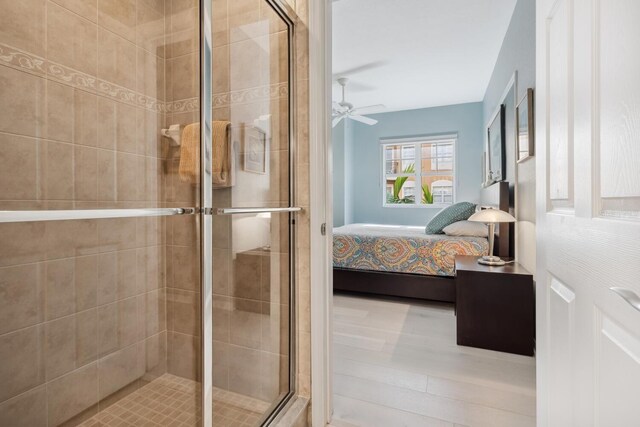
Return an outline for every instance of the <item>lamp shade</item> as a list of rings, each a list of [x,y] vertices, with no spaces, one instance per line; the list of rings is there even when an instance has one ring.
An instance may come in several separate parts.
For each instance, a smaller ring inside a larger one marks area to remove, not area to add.
[[[486,223],[494,223],[511,222],[515,222],[516,220],[512,215],[507,212],[501,210],[495,209],[485,209],[477,212],[472,215],[468,220],[470,221]]]

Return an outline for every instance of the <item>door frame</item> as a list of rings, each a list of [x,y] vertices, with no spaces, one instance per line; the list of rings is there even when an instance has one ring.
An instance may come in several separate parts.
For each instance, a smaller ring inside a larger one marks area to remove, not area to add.
[[[311,426],[323,427],[331,421],[332,409],[332,295],[332,235],[333,221],[332,190],[332,168],[331,119],[330,112],[332,95],[331,76],[331,20],[332,0],[327,0],[309,1],[309,91],[310,185],[310,232],[311,260],[310,270],[311,288],[311,395],[313,404],[311,406]]]

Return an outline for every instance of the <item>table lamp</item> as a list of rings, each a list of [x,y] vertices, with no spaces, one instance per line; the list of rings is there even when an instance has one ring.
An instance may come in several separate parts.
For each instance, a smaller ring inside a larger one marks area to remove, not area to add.
[[[486,223],[488,227],[488,232],[489,248],[488,255],[482,257],[478,259],[478,263],[493,266],[501,266],[507,263],[498,256],[493,256],[494,247],[495,227],[495,223],[512,222],[516,222],[515,218],[507,212],[498,209],[488,208],[479,211],[473,214],[468,220],[470,221]]]

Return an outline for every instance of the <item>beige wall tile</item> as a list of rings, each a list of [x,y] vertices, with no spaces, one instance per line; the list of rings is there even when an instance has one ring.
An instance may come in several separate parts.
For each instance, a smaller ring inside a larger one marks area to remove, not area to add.
[[[163,266],[162,259],[163,255],[162,250],[163,248],[159,246],[151,246],[146,248],[138,248],[136,256],[137,262],[137,284],[138,292],[149,292],[164,287],[162,267]]]
[[[97,238],[98,220],[74,220],[72,221],[55,221],[47,222],[45,230],[46,244],[46,254],[48,259],[54,259],[93,254],[98,252],[98,242]]]
[[[116,170],[115,151],[98,150],[97,157],[97,163],[98,167],[97,174],[97,198],[101,201],[114,201],[116,197]]]
[[[267,401],[276,401],[282,391],[289,391],[285,389],[281,390],[280,384],[281,376],[281,359],[279,354],[274,354],[266,352],[260,352],[260,374],[258,378],[258,383],[260,387],[260,399]]]
[[[98,255],[97,280],[97,304],[102,305],[116,301],[117,291],[117,254],[114,252],[109,252]]]
[[[45,233],[45,223],[26,222],[24,223],[6,223],[0,224],[0,239],[3,243],[0,246],[0,266],[5,266],[33,262],[44,260],[46,252],[46,246],[42,244],[41,238]]]
[[[147,51],[161,58],[165,57],[165,21],[164,0],[155,0],[151,1],[138,1],[137,5],[136,44]]]
[[[94,76],[96,75],[97,41],[97,29],[95,24],[82,18],[74,13],[55,4],[50,2],[47,8],[47,58],[52,61]]]
[[[262,253],[250,251],[236,254],[236,258],[234,261],[234,274],[232,282],[233,286],[231,295],[237,298],[243,298],[247,299],[260,300],[261,288],[261,271]]]
[[[79,312],[96,307],[97,303],[98,275],[98,255],[89,256],[77,257],[75,260],[75,282],[76,310]]]
[[[166,332],[162,332],[145,340],[146,352],[146,368],[145,379],[150,379],[161,375],[167,372],[167,359]]]
[[[94,148],[90,147],[74,146],[74,200],[93,201],[97,200],[98,192],[98,150]]]
[[[282,354],[287,355],[289,351],[289,339],[288,335],[289,325],[289,306],[275,303],[262,303],[262,319],[261,323],[262,345],[262,350],[276,354]]]
[[[168,65],[170,67],[172,95],[172,100],[179,100],[197,97],[199,92],[198,54],[192,53],[170,59]]]
[[[221,342],[228,343],[230,339],[230,314],[232,310],[233,304],[232,298],[219,295],[213,295],[213,339]]]
[[[98,49],[97,74],[98,78],[132,90],[136,90],[136,48],[133,43],[101,27],[98,30]]]
[[[61,6],[83,17],[84,18],[93,22],[97,22],[97,6],[98,0],[50,0]]]
[[[69,142],[73,142],[74,122],[74,89],[70,86],[59,84],[49,80],[46,85],[47,112],[45,137],[51,139]]]
[[[44,318],[44,285],[42,264],[27,264],[15,266],[0,268],[0,334],[2,334],[40,323]]]
[[[0,336],[0,373],[0,401],[6,400],[32,388],[44,382],[44,327],[38,325]]]
[[[229,43],[228,18],[226,0],[212,0],[212,24],[213,36],[212,38],[213,46],[221,46]]]
[[[46,394],[45,386],[42,386],[28,391],[7,401],[0,404],[0,425],[16,427],[47,427]]]
[[[98,22],[99,26],[103,27],[132,42],[135,42],[136,32],[136,0],[100,0],[98,7]]]
[[[153,246],[162,244],[164,238],[163,234],[165,226],[165,220],[168,218],[156,217],[142,217],[136,219],[137,246]],[[148,291],[157,287],[155,286],[151,287],[147,286]],[[160,260],[162,253],[159,254],[157,260]]]
[[[82,412],[98,402],[98,376],[97,363],[93,363],[70,373],[53,381],[47,385],[47,397],[48,419],[49,425],[58,425]]]
[[[213,55],[213,70],[212,74],[213,82],[212,82],[214,94],[219,94],[227,92],[230,90],[230,70],[229,45],[222,45],[224,46],[214,47],[212,55]]]
[[[117,194],[117,201],[131,201],[139,199],[139,187],[140,183],[138,179],[138,157],[132,154],[118,153],[116,155]]]
[[[198,255],[196,250],[192,247],[173,246],[173,265],[173,288],[195,291],[199,289],[199,274],[197,269],[198,261]]]
[[[175,375],[190,379],[198,379],[201,377],[200,372],[200,353],[201,349],[200,342],[200,338],[175,332],[168,332],[168,344],[169,348],[168,357],[168,372]]]
[[[258,382],[260,376],[261,368],[260,351],[234,345],[229,345],[229,390],[238,393],[257,398],[261,398],[261,388]]]
[[[97,318],[98,316],[98,351],[99,357],[103,357],[117,350],[118,348],[118,307],[117,303],[112,303],[110,304],[98,307]]]
[[[250,25],[254,24],[260,20],[260,0],[239,0],[235,1],[227,1],[228,13],[228,21],[231,43],[251,37],[256,34],[250,32]],[[264,31],[268,33],[268,26]]]
[[[136,343],[141,339],[139,328],[138,306],[137,299],[138,298],[133,297],[118,301],[118,342],[121,349]]]
[[[169,36],[170,42],[168,56],[173,58],[197,51],[199,46],[199,28],[197,2],[193,0],[186,0],[182,1],[171,1],[171,10],[167,17],[169,18]]]
[[[74,259],[70,258],[59,260],[45,262],[46,280],[46,319],[50,320],[75,313],[75,291],[74,272],[75,266]]]
[[[74,92],[74,143],[93,147],[97,146],[98,135],[97,130],[98,125],[97,104],[97,96],[93,94],[77,89]],[[104,119],[101,115],[100,122]]]
[[[213,251],[213,293],[217,295],[230,295],[230,284],[232,279],[231,272],[231,257],[230,250],[214,248]]]
[[[74,197],[74,184],[73,145],[51,141],[42,141],[43,153],[40,172],[42,177],[43,187],[43,198],[49,200],[72,200]]]
[[[2,43],[42,57],[45,57],[45,12],[46,0],[25,0],[21,1],[3,0],[0,4],[2,11],[0,15],[0,39]]]
[[[137,81],[136,85],[138,93],[163,101],[165,100],[165,81],[164,68],[165,60],[141,48],[137,48]]]
[[[120,250],[129,249],[135,247],[136,241],[136,218],[122,218],[120,219],[108,219],[99,221],[98,226],[98,237],[100,246],[107,248],[110,250]]]
[[[289,81],[289,51],[288,34],[285,27],[285,29],[269,36],[269,71],[270,79],[269,84],[281,83]],[[279,22],[283,22],[279,17],[275,19]]]
[[[117,289],[118,300],[138,295],[141,291],[141,287],[137,282],[137,258],[135,249],[131,249],[117,252],[117,268],[118,272]]]
[[[177,289],[167,289],[167,296],[169,329],[172,331],[195,336],[199,336],[201,319],[200,312],[200,293],[196,292],[188,291]]]
[[[40,136],[44,133],[45,115],[45,79],[4,66],[0,66],[0,91],[5,106],[10,104],[11,108],[4,108],[0,118],[0,131],[21,135],[32,136]]]
[[[214,337],[213,348],[213,368],[212,372],[213,376],[213,386],[227,390],[229,389],[229,346],[226,342],[216,341]]]
[[[116,103],[116,149],[120,152],[125,152],[134,154],[139,151],[138,147],[140,144],[136,137],[137,126],[136,122],[137,112],[138,108],[122,103]]]
[[[93,308],[79,313],[75,316],[76,342],[75,355],[76,369],[96,360],[98,355],[98,324],[97,309]]]
[[[259,39],[250,39],[232,43],[230,45],[229,57],[230,65],[230,90],[238,90],[256,87],[264,84],[268,84],[268,80],[264,79],[266,73],[268,77],[269,63],[269,59],[265,50],[266,45],[268,45],[268,35]]]
[[[10,134],[0,133],[0,199],[11,200],[35,200],[39,198],[38,174],[37,167],[39,148],[39,143],[36,139],[28,138]]]
[[[164,126],[162,114],[147,110],[138,108],[136,111],[137,133],[138,145],[137,143],[138,154],[154,157],[161,157],[162,140],[160,134],[160,129]]]
[[[98,147],[112,150],[116,149],[117,133],[116,102],[110,99],[103,97],[97,97],[97,108],[99,120],[97,122],[97,130],[100,137],[98,140]]]
[[[261,348],[261,341],[262,303],[258,301],[233,298],[233,308],[230,314],[230,343],[245,347],[257,349]]]
[[[144,299],[144,306],[143,329],[147,338],[155,335],[167,329],[166,326],[166,312],[165,308],[167,304],[165,296],[165,289],[149,292],[140,297]]]
[[[46,323],[45,328],[46,343],[45,350],[46,357],[45,364],[46,380],[49,381],[73,370],[75,367],[76,345],[75,316],[71,315]]]

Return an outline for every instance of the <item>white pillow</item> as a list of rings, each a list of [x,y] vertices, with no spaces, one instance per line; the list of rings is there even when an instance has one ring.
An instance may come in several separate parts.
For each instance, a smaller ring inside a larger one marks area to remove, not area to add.
[[[480,222],[466,221],[459,221],[449,225],[443,229],[444,233],[449,236],[461,236],[484,237],[488,237],[488,228],[486,224]]]

